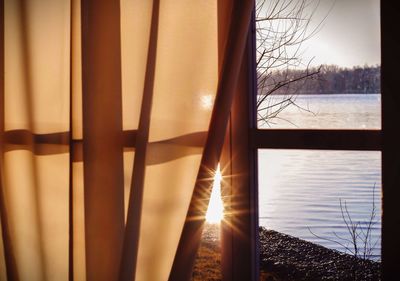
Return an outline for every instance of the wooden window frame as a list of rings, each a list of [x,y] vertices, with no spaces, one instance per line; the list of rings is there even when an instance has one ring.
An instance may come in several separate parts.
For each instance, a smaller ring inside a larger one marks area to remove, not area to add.
[[[392,5],[387,1],[381,1],[381,91],[382,123],[381,130],[303,130],[257,129],[256,124],[256,98],[255,41],[255,22],[254,15],[248,44],[253,48],[252,54],[248,58],[247,64],[251,66],[249,73],[249,90],[246,102],[236,106],[250,115],[240,121],[230,123],[231,128],[243,127],[246,122],[246,128],[240,128],[240,132],[247,132],[247,137],[243,147],[248,149],[247,156],[240,155],[235,161],[244,161],[248,164],[243,168],[248,176],[246,180],[251,190],[245,194],[248,200],[247,234],[247,249],[243,249],[243,245],[230,244],[230,250],[223,245],[223,251],[228,251],[228,254],[223,255],[223,272],[231,271],[230,275],[224,274],[223,280],[239,280],[247,274],[247,280],[259,280],[258,210],[258,191],[257,174],[258,168],[257,151],[264,148],[295,149],[346,150],[369,151],[381,151],[382,155],[382,244],[382,280],[395,280],[397,276],[398,252],[400,248],[400,209],[398,202],[400,198],[400,122],[398,117],[400,106],[400,95],[396,95],[399,79],[396,71],[399,67],[400,57],[400,52],[396,49],[398,36],[397,32],[399,8]],[[239,239],[235,233],[228,241],[232,243],[232,239]],[[235,134],[231,134],[228,140],[234,138]],[[227,264],[226,257],[229,256],[231,260]],[[236,255],[243,255],[234,261]],[[227,231],[223,230],[223,238]],[[233,178],[233,182],[238,180]]]

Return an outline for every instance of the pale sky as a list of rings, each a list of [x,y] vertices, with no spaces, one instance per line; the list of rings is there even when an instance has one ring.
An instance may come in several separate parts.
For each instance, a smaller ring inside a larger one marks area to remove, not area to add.
[[[305,59],[306,58],[316,57],[313,61],[312,65],[327,64],[335,64],[341,66],[351,67],[357,65],[362,65],[366,64],[371,65],[380,64],[380,5],[379,0],[336,0],[333,7],[320,31],[310,39],[303,45]],[[318,12],[313,22],[316,24],[321,21],[322,15],[327,13],[332,5],[332,1],[328,0],[321,0]]]

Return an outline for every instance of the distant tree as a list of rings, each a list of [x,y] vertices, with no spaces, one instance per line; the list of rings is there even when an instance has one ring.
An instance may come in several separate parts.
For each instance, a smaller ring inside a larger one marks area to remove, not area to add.
[[[302,71],[290,69],[272,72],[270,79],[278,81],[278,80],[289,79],[290,85],[292,89],[296,89],[296,94],[363,94],[380,93],[380,66],[370,66],[366,65],[362,67],[359,66],[351,68],[342,68],[336,65],[322,65],[318,68],[308,68],[309,73],[314,73],[313,77],[309,77],[305,80],[295,79],[297,77],[301,77]],[[288,91],[284,86],[279,89],[275,89],[271,94],[280,95],[287,95]]]

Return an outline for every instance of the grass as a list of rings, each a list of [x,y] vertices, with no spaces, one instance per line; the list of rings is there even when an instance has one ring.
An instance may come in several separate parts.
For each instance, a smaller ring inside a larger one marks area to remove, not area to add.
[[[196,258],[192,277],[192,281],[217,281],[222,280],[221,265],[221,249],[219,237],[218,233],[220,229],[219,225],[211,224],[206,224],[203,233],[202,239],[198,253]],[[281,281],[276,274],[268,272],[264,269],[260,269],[260,281]]]
[[[192,281],[206,281],[204,280],[215,281],[222,279],[221,266],[221,250],[219,236],[218,234],[219,230],[219,225],[213,224],[206,224],[203,233],[202,239],[195,263],[192,277]]]

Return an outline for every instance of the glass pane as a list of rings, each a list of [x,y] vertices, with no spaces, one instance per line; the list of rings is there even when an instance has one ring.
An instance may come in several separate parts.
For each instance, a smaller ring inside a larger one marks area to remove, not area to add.
[[[378,0],[321,1],[309,0],[257,0],[257,56],[258,90],[257,102],[258,112],[258,127],[263,128],[344,129],[381,129],[380,72],[380,9]]]
[[[261,269],[267,272],[282,274],[282,269],[291,270],[300,278],[307,271],[311,280],[321,280],[322,276],[343,280],[348,277],[340,274],[359,274],[358,280],[369,280],[368,273],[375,277],[379,275],[380,262],[381,238],[381,153],[368,151],[285,150],[264,149],[258,151],[259,163],[259,217],[261,250]],[[352,266],[358,269],[351,271]],[[339,254],[333,250],[347,254]],[[360,259],[352,259],[355,255]],[[294,237],[302,239],[297,241]]]

